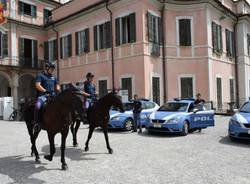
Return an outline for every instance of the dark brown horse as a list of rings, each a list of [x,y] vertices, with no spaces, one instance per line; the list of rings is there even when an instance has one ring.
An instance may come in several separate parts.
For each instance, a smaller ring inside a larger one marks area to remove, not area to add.
[[[83,115],[84,113],[82,97],[78,90],[72,86],[70,88],[60,93],[58,96],[53,99],[53,102],[48,103],[45,108],[42,118],[42,129],[46,130],[47,132],[50,145],[50,154],[43,157],[51,162],[55,151],[54,138],[57,133],[61,133],[62,137],[61,142],[61,157],[62,169],[65,170],[67,169],[67,165],[65,161],[65,144],[69,129],[69,125],[72,123],[71,117],[71,113],[75,111],[79,114],[83,122]],[[36,140],[40,132],[33,133],[34,121],[34,103],[28,103],[25,108],[24,112],[24,116],[30,137],[31,143],[32,145],[31,150],[31,154],[35,153],[36,162],[40,162],[40,158],[36,146]]]
[[[112,106],[116,107],[116,108],[120,109],[120,111],[124,112],[122,102],[119,96],[112,92],[113,93],[108,93],[108,94],[97,101],[93,106],[88,109],[87,114],[87,120],[89,124],[89,132],[87,140],[85,144],[85,151],[88,151],[89,149],[89,142],[92,136],[94,129],[98,127],[101,127],[104,133],[107,148],[110,154],[114,153],[109,144],[108,134],[107,132],[109,120],[110,116],[109,117],[109,112]]]

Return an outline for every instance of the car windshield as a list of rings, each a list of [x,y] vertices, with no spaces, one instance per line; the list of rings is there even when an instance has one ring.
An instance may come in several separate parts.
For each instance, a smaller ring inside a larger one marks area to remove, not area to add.
[[[125,111],[129,111],[133,110],[133,103],[123,103],[124,112]],[[119,110],[115,107],[112,107],[112,110],[118,111]]]
[[[247,103],[246,103],[241,107],[240,112],[243,112],[250,113],[250,102],[249,102]]]
[[[167,103],[160,107],[158,110],[159,111],[175,112],[185,112],[187,110],[188,104],[189,103],[180,103],[170,102],[172,103]]]

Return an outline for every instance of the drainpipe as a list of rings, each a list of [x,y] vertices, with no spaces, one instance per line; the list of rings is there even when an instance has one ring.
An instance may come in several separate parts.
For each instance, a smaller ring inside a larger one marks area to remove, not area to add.
[[[59,32],[55,29],[55,25],[53,24],[52,28],[55,33],[56,33],[57,45],[57,80],[60,81],[60,74],[59,71],[60,73],[59,66]]]
[[[234,43],[235,47],[234,51],[235,59],[235,74],[236,90],[236,105],[238,109],[240,104],[239,103],[240,99],[239,98],[239,83],[238,68],[238,63],[237,48],[237,32],[238,16],[236,22],[234,25],[234,41],[235,45]]]
[[[109,8],[108,6],[109,4],[109,0],[106,0],[106,9],[109,11],[110,15],[110,25],[111,29],[110,27],[111,41],[110,39],[111,43],[111,62],[112,78],[112,91],[115,91],[115,87],[114,76],[114,51],[113,36],[113,16],[112,12]]]
[[[163,5],[161,11],[162,25],[161,30],[162,28],[162,39],[161,37],[162,41],[162,60],[163,76],[163,94],[164,104],[167,100],[167,87],[166,70],[167,70],[166,65],[166,58],[165,41],[165,18],[164,14],[165,8],[165,0],[162,1]]]

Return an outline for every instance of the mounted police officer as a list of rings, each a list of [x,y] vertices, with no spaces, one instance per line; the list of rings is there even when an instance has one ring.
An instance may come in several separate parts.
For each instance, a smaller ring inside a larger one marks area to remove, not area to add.
[[[90,72],[88,73],[87,73],[86,77],[86,81],[84,83],[84,92],[87,93],[86,106],[86,108],[89,108],[93,102],[94,101],[96,100],[96,88],[93,82],[94,76],[94,74]]]
[[[35,122],[34,131],[36,132],[40,130],[40,123],[42,122],[39,122],[39,112],[42,107],[47,100],[49,96],[56,96],[56,93],[60,91],[60,87],[57,80],[53,75],[53,73],[55,69],[55,64],[50,62],[46,62],[45,67],[45,71],[42,72],[37,75],[35,81],[35,87],[37,91],[37,99],[35,107]]]

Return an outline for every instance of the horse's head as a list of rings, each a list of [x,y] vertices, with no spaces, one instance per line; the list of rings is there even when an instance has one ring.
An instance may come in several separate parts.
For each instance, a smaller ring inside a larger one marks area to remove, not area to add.
[[[112,106],[117,108],[122,112],[124,112],[123,104],[120,96],[118,95],[116,94],[118,93],[112,92],[110,94],[109,92],[106,96],[111,104],[109,105],[113,105]]]

